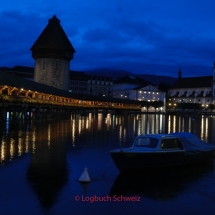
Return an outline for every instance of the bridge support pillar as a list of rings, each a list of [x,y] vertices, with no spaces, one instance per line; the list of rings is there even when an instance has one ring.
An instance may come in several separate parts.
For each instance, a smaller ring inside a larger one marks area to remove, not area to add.
[[[7,113],[6,108],[2,107],[0,110],[0,120],[6,121],[7,115]]]
[[[107,116],[107,109],[103,109],[103,114],[106,114]]]

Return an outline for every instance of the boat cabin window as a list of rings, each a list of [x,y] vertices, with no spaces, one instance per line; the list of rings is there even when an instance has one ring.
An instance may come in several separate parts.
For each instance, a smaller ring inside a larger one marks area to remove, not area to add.
[[[162,139],[161,148],[164,149],[183,149],[182,145],[179,139],[177,138],[170,138],[166,139]]]
[[[152,148],[156,148],[156,147],[158,143],[158,139],[154,138],[144,137],[140,137],[138,138],[137,138],[134,144],[134,146],[139,147],[145,147]]]

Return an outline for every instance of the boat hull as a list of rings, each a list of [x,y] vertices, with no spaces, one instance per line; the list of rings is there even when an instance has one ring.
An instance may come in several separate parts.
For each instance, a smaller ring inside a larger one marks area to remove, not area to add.
[[[126,152],[122,150],[118,150],[120,151],[111,151],[110,153],[114,162],[116,166],[121,172],[127,170],[134,170],[152,168],[169,167],[176,166],[189,165],[193,164],[206,162],[212,160],[214,156],[214,150],[210,150],[202,152],[203,151],[197,151],[189,153],[183,150],[172,151],[152,152]]]

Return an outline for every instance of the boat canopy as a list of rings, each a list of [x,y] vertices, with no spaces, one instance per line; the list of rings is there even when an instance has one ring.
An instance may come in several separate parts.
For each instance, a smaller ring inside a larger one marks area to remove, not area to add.
[[[206,151],[215,149],[215,146],[209,143],[203,141],[195,135],[191,133],[187,132],[177,132],[175,133],[170,133],[170,134],[175,136],[179,138],[183,146],[186,151]]]

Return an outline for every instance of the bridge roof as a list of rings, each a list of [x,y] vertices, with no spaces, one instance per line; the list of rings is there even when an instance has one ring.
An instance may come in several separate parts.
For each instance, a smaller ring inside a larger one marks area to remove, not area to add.
[[[38,91],[36,92],[54,95],[62,97],[64,97],[82,100],[89,101],[93,101],[110,102],[121,103],[119,102],[133,104],[137,104],[137,101],[128,100],[112,98],[108,97],[88,95],[84,95],[66,91],[49,86],[19,77],[14,75],[8,74],[4,72],[0,71],[0,86],[5,86],[5,85],[18,88],[22,88],[25,90]]]

